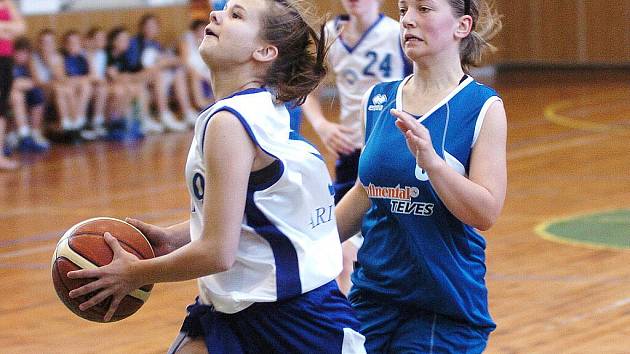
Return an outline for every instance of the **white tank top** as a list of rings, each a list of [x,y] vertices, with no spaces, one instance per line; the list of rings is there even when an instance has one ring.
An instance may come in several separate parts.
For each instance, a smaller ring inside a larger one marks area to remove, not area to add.
[[[364,141],[362,124],[363,119],[360,115],[361,101],[364,95],[370,87],[380,82],[401,80],[405,75],[405,58],[400,43],[399,35],[400,31],[398,22],[381,14],[379,18],[352,47],[346,44],[343,40],[342,29],[344,22],[340,16],[326,24],[327,38],[336,39],[331,46],[327,57],[329,64],[336,76],[336,84],[340,99],[340,123],[356,132],[353,136],[353,141],[358,146],[362,146]]]
[[[341,248],[335,219],[332,181],[322,157],[314,146],[301,139],[297,132],[291,131],[289,114],[283,104],[274,104],[271,93],[263,89],[254,89],[241,92],[219,101],[201,114],[197,122],[186,166],[186,181],[192,201],[190,223],[191,240],[201,239],[203,203],[213,202],[212,196],[203,194],[207,176],[203,161],[203,150],[205,130],[209,120],[217,112],[228,111],[236,115],[254,143],[278,161],[269,167],[250,176],[246,205],[235,264],[228,271],[203,277],[198,280],[201,302],[214,305],[217,312],[234,313],[244,309],[255,302],[272,302],[293,297],[314,289],[331,281],[340,273],[342,266]]]

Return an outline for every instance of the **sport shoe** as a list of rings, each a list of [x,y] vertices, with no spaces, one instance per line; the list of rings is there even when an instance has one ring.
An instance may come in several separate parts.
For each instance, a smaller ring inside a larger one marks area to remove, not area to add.
[[[99,137],[98,136],[95,130],[85,129],[82,130],[81,129],[79,135],[80,133],[81,138],[87,141],[93,141],[97,139]]]
[[[158,134],[163,132],[164,128],[162,124],[156,121],[149,117],[144,117],[142,120],[142,132],[146,134]]]
[[[167,130],[177,132],[181,132],[186,130],[187,129],[186,124],[180,121],[178,121],[170,111],[165,111],[167,112],[162,113],[160,117],[162,122],[167,129]]]
[[[43,135],[40,130],[33,130],[31,135],[34,141],[39,145],[44,146],[47,148],[51,147],[50,146],[50,143]]]
[[[47,151],[48,147],[38,144],[31,136],[27,136],[19,140],[18,147],[17,146],[18,151],[23,152],[32,152],[37,153]]]

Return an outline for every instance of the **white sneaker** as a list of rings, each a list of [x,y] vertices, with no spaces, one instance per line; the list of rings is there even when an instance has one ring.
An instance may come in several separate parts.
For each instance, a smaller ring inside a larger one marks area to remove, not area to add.
[[[147,116],[143,118],[141,122],[142,124],[142,132],[146,134],[158,134],[163,132],[164,128],[162,124]]]
[[[50,147],[50,143],[48,139],[45,138],[40,130],[33,130],[31,135],[34,141],[39,145],[44,146],[48,148]]]
[[[166,127],[167,130],[177,132],[185,131],[187,128],[186,124],[182,122],[177,120],[174,116],[172,112],[168,111],[167,111],[162,114],[161,115],[161,120],[162,124]]]
[[[17,133],[14,131],[10,131],[12,132],[7,133],[5,139],[5,143],[8,148],[12,149],[16,148],[19,142],[19,139]],[[1,150],[0,152],[1,154]]]
[[[197,121],[198,115],[198,113],[192,110],[190,110],[185,113],[185,119],[188,124],[193,127],[195,127]]]

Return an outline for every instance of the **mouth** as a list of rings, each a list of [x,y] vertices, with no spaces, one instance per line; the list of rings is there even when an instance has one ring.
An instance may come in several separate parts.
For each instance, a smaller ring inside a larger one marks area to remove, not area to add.
[[[424,41],[422,39],[414,35],[410,34],[405,34],[404,38],[404,42],[407,43],[420,42]]]
[[[205,35],[207,36],[211,36],[218,37],[209,27],[206,27],[205,31]]]

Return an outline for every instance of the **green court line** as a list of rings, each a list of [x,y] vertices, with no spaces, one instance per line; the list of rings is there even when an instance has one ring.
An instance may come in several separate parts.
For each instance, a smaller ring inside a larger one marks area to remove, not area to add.
[[[630,209],[618,209],[602,212],[598,212],[555,219],[542,223],[535,228],[535,232],[544,239],[567,244],[598,249],[630,249]]]

